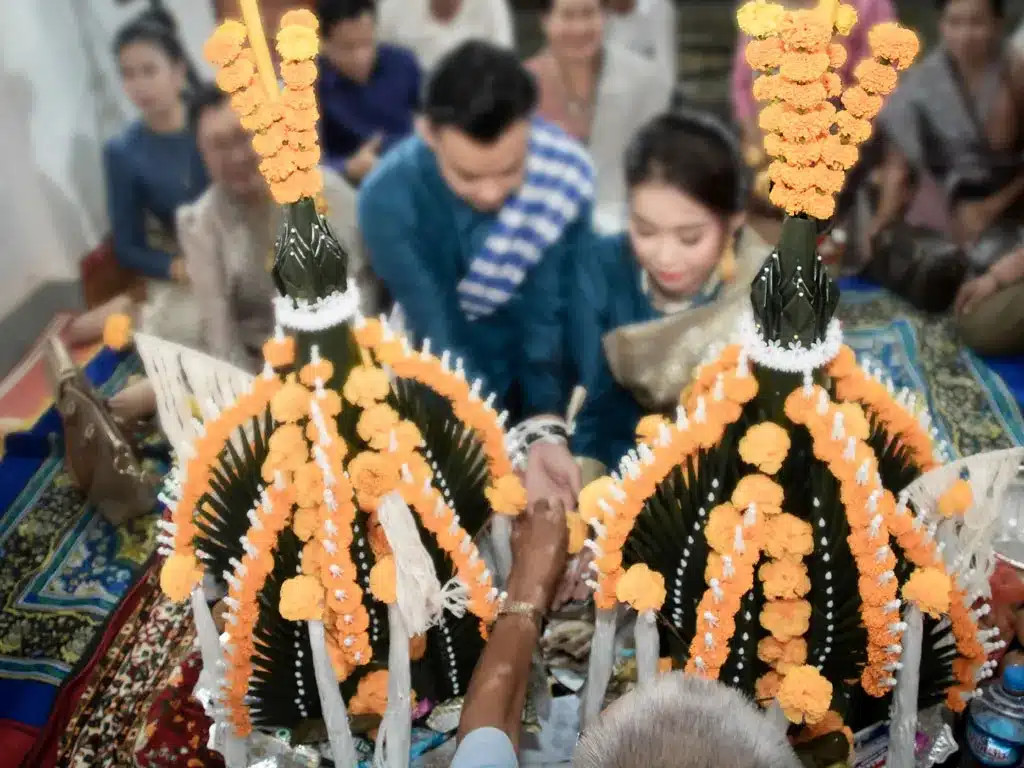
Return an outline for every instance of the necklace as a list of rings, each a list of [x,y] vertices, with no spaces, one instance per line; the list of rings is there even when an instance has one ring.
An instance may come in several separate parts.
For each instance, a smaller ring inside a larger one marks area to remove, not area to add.
[[[569,115],[572,119],[585,123],[585,133],[588,134],[593,119],[597,88],[600,80],[603,61],[603,57],[599,57],[590,87],[583,93],[576,93],[571,85],[566,68],[556,55],[554,59],[559,80]]]

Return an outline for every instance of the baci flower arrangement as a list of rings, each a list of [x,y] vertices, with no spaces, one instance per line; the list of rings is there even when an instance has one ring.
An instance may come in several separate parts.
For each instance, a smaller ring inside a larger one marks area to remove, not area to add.
[[[639,684],[670,667],[740,688],[777,715],[795,743],[831,737],[847,755],[854,728],[887,719],[894,688],[903,675],[914,674],[920,708],[943,701],[960,712],[991,671],[986,655],[997,643],[976,621],[986,610],[963,576],[964,562],[954,562],[935,537],[938,516],[961,514],[970,506],[970,490],[959,480],[936,510],[916,509],[902,489],[942,460],[922,404],[908,391],[897,392],[881,373],[860,367],[833,316],[840,295],[815,250],[819,223],[833,215],[834,201],[884,99],[919,50],[915,34],[891,22],[870,30],[871,57],[855,67],[858,84],[844,88],[835,70],[845,62],[846,51],[834,36],[847,34],[857,21],[853,7],[826,1],[814,9],[791,11],[764,0],[753,0],[738,10],[740,26],[751,38],[746,51],[749,63],[762,73],[753,85],[756,98],[768,102],[760,115],[772,178],[771,200],[787,213],[779,241],[751,286],[751,312],[742,319],[737,339],[701,367],[675,414],[648,416],[638,427],[638,443],[616,472],[584,488],[579,513],[588,526],[598,616],[583,718],[589,723],[604,703],[618,605],[634,608]],[[924,625],[920,669],[903,670],[904,637],[911,608]]]
[[[503,417],[477,382],[466,381],[460,360],[413,347],[381,321],[361,317],[355,286],[347,280],[347,257],[315,204],[321,190],[314,85],[319,42],[316,17],[304,10],[286,12],[276,39],[283,88],[279,86],[254,0],[241,3],[244,21],[226,21],[216,31],[205,49],[262,159],[261,170],[284,213],[272,274],[281,294],[275,306],[278,329],[264,347],[265,367],[240,397],[219,406],[206,404],[191,447],[181,453],[167,493],[171,517],[164,523],[162,587],[173,600],[192,600],[204,650],[204,664],[216,679],[213,713],[218,726],[226,728],[228,764],[246,765],[246,739],[254,729],[300,728],[311,723],[324,723],[336,765],[355,765],[352,733],[376,733],[378,758],[395,767],[408,764],[409,722],[424,702],[444,703],[462,696],[500,603],[500,595],[476,542],[492,514],[516,515],[527,500],[507,453]],[[206,593],[214,584],[226,589],[226,632],[210,641]]]

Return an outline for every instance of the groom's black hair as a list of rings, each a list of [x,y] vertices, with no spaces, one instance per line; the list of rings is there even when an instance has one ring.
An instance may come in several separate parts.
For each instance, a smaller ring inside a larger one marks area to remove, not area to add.
[[[453,128],[480,143],[491,144],[516,123],[531,116],[536,108],[538,100],[538,89],[532,75],[527,71],[514,52],[482,41],[468,41],[455,48],[440,60],[426,86],[423,114],[434,128]]]

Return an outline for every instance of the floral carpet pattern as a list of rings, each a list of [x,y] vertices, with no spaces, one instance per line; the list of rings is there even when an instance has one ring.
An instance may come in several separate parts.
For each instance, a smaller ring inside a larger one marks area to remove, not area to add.
[[[19,715],[31,709],[31,698],[45,699],[58,688],[80,660],[89,653],[104,624],[138,576],[143,565],[155,549],[156,514],[145,516],[115,529],[83,497],[64,470],[64,461],[58,449],[37,457],[12,451],[3,461],[39,464],[0,516],[0,716],[21,721]],[[139,367],[137,360],[129,358],[119,362],[99,390],[105,396],[115,393]],[[2,472],[0,482],[15,482],[13,472]]]
[[[892,379],[897,390],[906,387],[926,401],[941,439],[946,441],[954,458],[1024,444],[1024,421],[1013,396],[999,377],[972,353],[959,346],[951,320],[922,314],[895,297],[880,291],[843,291],[839,312],[847,343],[853,348],[862,364],[869,361],[874,369],[881,365]]]

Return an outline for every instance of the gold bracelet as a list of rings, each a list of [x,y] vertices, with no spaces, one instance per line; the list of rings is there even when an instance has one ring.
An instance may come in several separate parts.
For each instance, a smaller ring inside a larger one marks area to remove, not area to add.
[[[507,602],[500,608],[496,617],[495,622],[504,616],[525,616],[532,620],[540,632],[543,617],[540,611],[531,603],[527,602],[516,601],[514,602]]]

